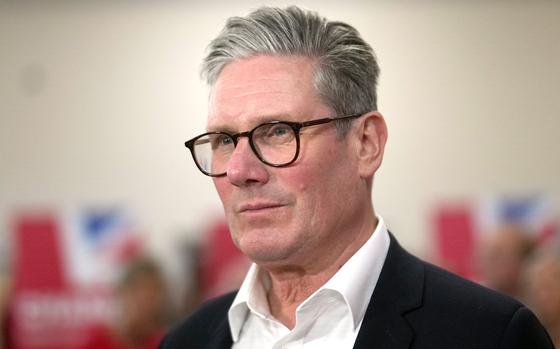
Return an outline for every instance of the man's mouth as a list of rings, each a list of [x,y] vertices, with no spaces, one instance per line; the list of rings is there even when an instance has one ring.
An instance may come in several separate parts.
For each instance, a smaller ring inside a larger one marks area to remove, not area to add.
[[[239,206],[238,212],[241,213],[254,213],[263,212],[271,210],[285,206],[283,204],[274,202],[266,202],[262,201],[264,202],[256,202],[246,203]]]

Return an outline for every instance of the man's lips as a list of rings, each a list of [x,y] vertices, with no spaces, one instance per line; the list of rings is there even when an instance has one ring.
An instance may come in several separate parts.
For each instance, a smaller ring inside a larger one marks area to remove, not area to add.
[[[269,202],[252,202],[254,203],[249,203],[241,204],[238,209],[239,214],[240,213],[245,213],[260,212],[285,206],[285,205],[281,203]]]

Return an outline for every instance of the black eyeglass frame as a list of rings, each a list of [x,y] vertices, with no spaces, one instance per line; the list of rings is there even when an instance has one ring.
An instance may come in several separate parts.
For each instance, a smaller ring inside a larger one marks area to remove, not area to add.
[[[210,173],[204,170],[197,160],[194,148],[197,140],[208,135],[223,135],[232,139],[234,144],[234,149],[237,145],[239,137],[247,137],[251,148],[253,152],[260,161],[265,164],[272,167],[285,167],[290,165],[296,161],[299,155],[300,147],[300,130],[303,128],[338,121],[356,118],[363,116],[366,113],[357,113],[359,114],[354,114],[337,117],[330,117],[311,120],[303,122],[281,121],[282,120],[268,122],[257,125],[251,130],[234,134],[230,134],[226,132],[208,132],[197,136],[185,142],[184,145],[189,149],[195,164],[202,173],[211,177],[221,177],[226,175],[227,171],[217,174]],[[254,131],[263,126],[268,125],[274,125],[277,124],[284,124],[290,126],[294,132],[296,143],[296,151],[293,158],[288,162],[280,164],[274,164],[263,159],[253,141],[253,135]]]

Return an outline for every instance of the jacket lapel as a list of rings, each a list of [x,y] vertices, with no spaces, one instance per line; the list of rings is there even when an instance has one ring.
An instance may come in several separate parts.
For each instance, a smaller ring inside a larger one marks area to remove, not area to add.
[[[213,331],[212,335],[209,342],[205,344],[205,349],[229,349],[232,347],[233,343],[229,326],[228,321],[226,316],[219,322]]]
[[[424,268],[422,263],[403,249],[390,233],[391,240],[388,254],[376,287],[374,291],[364,317],[363,322],[354,345],[354,349],[374,348],[379,349],[385,348],[390,349],[405,349],[409,347],[414,337],[414,332],[404,317],[405,314],[420,307],[422,302],[424,277]]]

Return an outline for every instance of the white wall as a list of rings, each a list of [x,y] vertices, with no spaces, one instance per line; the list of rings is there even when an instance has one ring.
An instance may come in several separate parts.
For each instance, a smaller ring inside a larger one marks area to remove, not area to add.
[[[138,213],[156,251],[164,252],[184,231],[195,231],[221,210],[210,180],[197,172],[182,142],[205,129],[206,89],[197,75],[207,42],[218,33],[227,17],[245,14],[262,3],[255,1],[220,2],[140,1],[92,2],[50,1],[0,2],[0,229],[8,224],[6,219],[13,208],[44,205],[63,208],[91,204],[125,204]],[[430,209],[442,198],[474,198],[485,194],[545,192],[557,206],[560,202],[560,97],[560,1],[332,1],[294,1],[333,19],[345,20],[357,27],[377,52],[382,70],[379,92],[381,110],[388,120],[390,135],[385,161],[374,186],[375,206],[404,244],[417,251],[425,251]],[[284,4],[273,0],[267,4]]]

